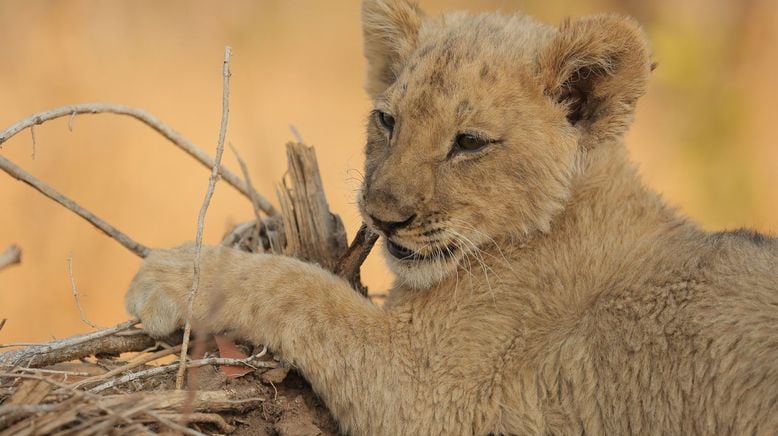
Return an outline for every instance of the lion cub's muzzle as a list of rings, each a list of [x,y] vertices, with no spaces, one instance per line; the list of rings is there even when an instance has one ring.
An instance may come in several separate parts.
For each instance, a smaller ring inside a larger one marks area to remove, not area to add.
[[[371,214],[369,216],[372,222],[373,226],[383,232],[388,238],[394,235],[398,230],[409,227],[411,224],[417,216],[416,214],[411,214],[408,218],[401,221],[388,221],[382,220],[378,218],[375,215]]]
[[[456,247],[450,246],[443,248],[434,249],[430,253],[426,254],[415,251],[401,245],[387,238],[386,243],[388,252],[394,257],[399,260],[406,261],[415,261],[419,262],[439,260],[444,260],[452,257],[456,250]]]
[[[388,221],[382,220],[371,214],[367,214],[373,227],[382,232],[386,240],[386,246],[388,251],[394,258],[404,261],[413,261],[420,262],[438,260],[444,260],[452,256],[456,250],[456,246],[447,246],[440,248],[431,247],[428,253],[414,250],[394,241],[393,238],[397,235],[398,231],[409,228],[416,219],[418,214],[413,214],[401,221]],[[429,242],[424,241],[424,244],[429,246]]]

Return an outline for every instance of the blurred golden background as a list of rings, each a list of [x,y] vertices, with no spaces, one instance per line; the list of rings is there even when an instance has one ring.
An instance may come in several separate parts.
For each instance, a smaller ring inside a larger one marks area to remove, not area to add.
[[[306,142],[316,146],[331,207],[344,218],[350,236],[360,222],[352,199],[362,165],[363,125],[370,103],[362,90],[364,70],[358,0],[329,2],[309,0],[164,1],[148,0],[109,2],[94,0],[44,1],[0,0],[0,128],[38,111],[78,102],[117,102],[146,109],[212,154],[217,140],[221,101],[221,63],[225,44],[234,47],[228,140],[241,149],[258,190],[274,201],[274,187],[285,169],[284,143],[292,138],[288,125],[296,125]],[[614,10],[632,15],[643,23],[653,43],[658,67],[626,141],[648,182],[709,230],[747,226],[768,232],[778,231],[778,153],[774,106],[778,100],[778,2],[730,0],[644,1],[632,0],[537,0],[513,1],[421,0],[421,7],[431,14],[450,9],[522,11],[555,24],[567,17]],[[5,143],[0,153],[144,244],[158,247],[172,246],[194,238],[197,214],[206,188],[208,172],[148,128],[128,118],[109,115],[83,115],[76,118],[71,133],[65,118],[36,127],[35,159],[29,130]],[[72,254],[74,274],[86,315],[97,324],[109,325],[126,319],[122,295],[141,260],[76,216],[3,173],[0,177],[0,251],[15,242],[23,248],[23,264],[0,271],[0,319],[7,318],[0,342],[42,340],[88,330],[79,318],[70,288],[66,258]],[[206,221],[206,242],[216,243],[231,224],[253,218],[249,203],[224,182],[218,184]],[[370,256],[364,275],[373,292],[384,290],[390,280],[379,256]],[[225,165],[239,173],[234,156],[226,150]]]

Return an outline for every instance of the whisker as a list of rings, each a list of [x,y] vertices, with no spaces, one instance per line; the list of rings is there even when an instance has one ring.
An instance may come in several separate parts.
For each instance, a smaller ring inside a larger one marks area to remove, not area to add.
[[[502,250],[500,246],[493,238],[482,231],[476,228],[472,225],[463,220],[456,218],[451,217],[449,221],[456,223],[477,234],[478,235],[487,239],[494,245],[508,269],[513,271],[513,266],[507,258]],[[511,232],[510,236],[513,241],[513,235]],[[493,257],[495,257],[488,253],[483,253]]]
[[[486,263],[481,255],[482,251],[468,238],[455,230],[449,228],[447,230],[455,237],[460,239],[472,248],[472,253],[475,259],[480,265],[482,269],[486,283],[495,305],[496,305],[496,297],[489,278],[489,271],[499,279],[499,277]]]

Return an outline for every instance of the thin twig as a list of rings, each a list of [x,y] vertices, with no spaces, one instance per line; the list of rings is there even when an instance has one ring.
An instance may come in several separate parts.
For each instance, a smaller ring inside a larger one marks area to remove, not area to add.
[[[173,347],[167,348],[145,356],[102,374],[85,379],[73,384],[73,388],[79,388],[83,386],[102,381],[131,370],[159,359],[176,353],[180,351],[182,345],[178,345]]]
[[[4,251],[0,255],[0,270],[12,265],[21,263],[21,251],[18,246],[14,244],[9,247]]]
[[[301,134],[294,124],[289,124],[288,126],[291,132],[295,139],[298,143],[304,143],[304,141]]]
[[[109,381],[89,389],[88,392],[94,393],[98,393],[103,391],[138,379],[154,377],[158,375],[165,374],[175,371],[179,366],[177,362],[169,365],[156,367],[128,374]]]
[[[30,129],[32,143],[31,158],[33,160],[35,160],[36,156],[36,147],[37,143],[36,139],[35,130],[34,126],[31,126]]]
[[[93,393],[98,393],[108,389],[122,385],[135,380],[148,378],[175,371],[183,366],[188,369],[201,367],[211,365],[219,365],[242,366],[254,369],[261,368],[275,368],[279,366],[275,361],[253,361],[260,356],[256,355],[245,359],[217,358],[207,358],[188,361],[185,366],[180,364],[179,360],[168,365],[156,367],[128,374],[111,380],[87,390]]]
[[[200,263],[205,216],[212,197],[217,179],[219,175],[224,147],[229,111],[229,90],[231,49],[228,45],[225,49],[222,71],[223,80],[222,113],[219,134],[214,161],[208,183],[208,188],[198,216],[194,258],[194,276],[193,285],[188,298],[188,305],[180,361],[186,361],[188,348],[191,332],[191,321],[194,301],[199,290],[200,274]],[[182,365],[179,370],[176,377],[176,388],[182,390],[186,367]]]
[[[0,133],[0,149],[7,140],[25,129],[54,119],[69,116],[68,126],[72,129],[73,118],[78,114],[88,114],[109,113],[129,116],[147,125],[208,168],[213,168],[214,160],[192,142],[147,112],[136,108],[118,104],[96,103],[85,103],[65,106],[37,113],[15,123]],[[224,180],[248,198],[251,198],[250,187],[236,175],[224,167],[219,169]],[[277,212],[270,202],[255,192],[264,212],[269,215],[277,215]]]
[[[59,404],[14,404],[0,405],[0,416],[7,415],[27,415],[36,413],[53,411],[62,406]]]
[[[67,126],[69,131],[72,132],[73,130],[73,125],[75,118],[77,114],[76,112],[72,112],[70,115],[70,117],[68,119]]]
[[[64,196],[22,169],[4,157],[0,155],[0,168],[15,178],[25,183],[39,191],[44,195],[77,214],[88,221],[100,230],[117,241],[131,251],[141,257],[147,256],[149,252],[148,248],[137,242],[102,219],[96,216],[72,200]]]
[[[23,347],[32,346],[39,346],[40,344],[41,343],[33,342],[11,342],[9,343],[0,343],[0,349],[5,348],[16,347],[20,347],[25,346]]]
[[[27,368],[21,367],[16,369],[18,371],[35,373],[50,374],[70,376],[88,377],[91,374],[84,372],[78,372],[62,370],[57,370],[37,368]]]
[[[264,368],[270,368],[270,369],[278,367],[278,363],[274,361],[259,361],[255,362],[253,361],[262,355],[260,352],[260,354],[251,356],[244,359],[213,357],[189,361],[186,366],[188,368],[194,368],[211,365],[245,366],[253,369]]]
[[[256,245],[254,251],[260,246],[259,233],[262,222],[260,214],[261,207],[258,199],[252,194],[251,201],[256,221],[256,225],[254,227],[254,241]],[[230,141],[229,146],[233,152],[238,162],[247,185],[252,186],[252,184],[247,164],[240,154],[237,148]],[[251,192],[256,192],[253,188]]]
[[[81,320],[86,324],[95,329],[104,328],[88,320],[83,309],[81,305],[78,291],[75,282],[73,270],[72,265],[72,254],[68,256],[68,272],[70,280],[71,287],[74,298]]]

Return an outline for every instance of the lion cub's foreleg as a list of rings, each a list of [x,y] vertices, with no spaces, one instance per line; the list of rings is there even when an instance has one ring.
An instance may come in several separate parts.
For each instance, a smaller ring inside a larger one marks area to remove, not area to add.
[[[230,330],[240,336],[270,346],[301,371],[325,401],[344,429],[354,433],[366,433],[382,421],[383,430],[390,430],[389,417],[398,418],[396,406],[401,400],[389,401],[393,395],[403,395],[402,381],[408,378],[391,362],[398,350],[390,344],[394,325],[384,311],[356,294],[344,281],[319,268],[287,257],[268,255],[255,255],[221,247],[204,247],[202,252],[200,290],[194,305],[193,321],[195,330],[211,332]],[[155,250],[145,261],[132,283],[126,297],[128,311],[141,319],[146,330],[155,335],[165,335],[180,327],[185,319],[188,295],[192,285],[194,246],[190,244],[170,250]]]

